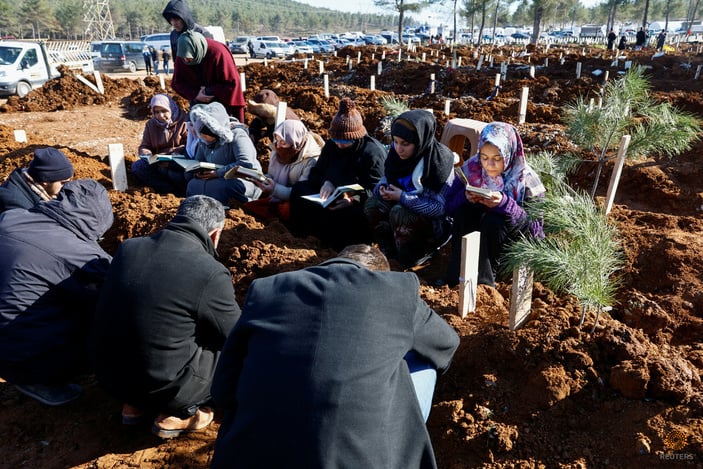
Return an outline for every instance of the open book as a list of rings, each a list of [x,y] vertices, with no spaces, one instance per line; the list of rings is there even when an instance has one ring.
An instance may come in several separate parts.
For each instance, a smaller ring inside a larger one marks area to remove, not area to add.
[[[326,199],[321,199],[319,194],[304,195],[302,198],[320,204],[324,208],[328,207],[332,203],[338,199],[346,193],[348,193],[352,195],[361,192],[365,191],[364,187],[359,184],[352,184],[350,185],[340,186],[336,188],[330,196]]]
[[[143,159],[147,160],[150,165],[156,163],[156,162],[171,161],[175,159],[182,158],[186,158],[182,155],[176,154],[175,155],[171,154],[150,154],[148,155],[138,155]]]
[[[217,164],[190,159],[184,158],[174,158],[173,161],[180,165],[187,172],[203,170],[215,170],[220,168],[223,166]]]
[[[248,180],[252,182],[266,183],[267,179],[265,175],[261,172],[255,169],[235,165],[229,170],[225,173],[224,178],[229,179],[239,178]]]
[[[473,186],[469,184],[466,184],[465,189],[466,191],[471,192],[480,196],[487,199],[491,199],[493,191],[490,189],[478,187]]]

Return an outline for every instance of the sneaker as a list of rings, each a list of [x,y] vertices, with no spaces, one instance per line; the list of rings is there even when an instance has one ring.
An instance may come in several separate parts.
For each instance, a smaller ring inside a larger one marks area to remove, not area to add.
[[[135,425],[140,424],[144,417],[144,412],[140,409],[129,404],[125,403],[123,405],[121,414],[122,418],[122,425]]]
[[[82,389],[78,384],[67,383],[69,384],[57,385],[29,384],[15,385],[16,389],[24,394],[33,398],[46,405],[53,406],[59,406],[70,402],[78,398],[82,394]]]
[[[177,437],[186,432],[191,432],[201,430],[207,427],[214,420],[214,413],[213,409],[206,407],[200,407],[193,416],[183,419],[165,414],[160,414],[154,421],[152,428],[152,433],[161,438],[172,438]]]

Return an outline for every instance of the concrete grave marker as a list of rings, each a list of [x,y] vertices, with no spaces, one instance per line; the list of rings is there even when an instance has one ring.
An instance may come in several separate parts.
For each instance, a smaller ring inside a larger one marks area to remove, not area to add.
[[[112,180],[114,189],[123,193],[128,187],[123,145],[120,143],[116,144],[108,144],[108,154]]]

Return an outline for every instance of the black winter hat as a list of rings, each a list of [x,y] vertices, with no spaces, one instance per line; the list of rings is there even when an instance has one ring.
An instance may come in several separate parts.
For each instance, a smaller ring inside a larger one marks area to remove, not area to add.
[[[354,102],[350,98],[346,97],[340,101],[339,110],[332,120],[330,125],[329,132],[331,138],[338,140],[357,140],[365,137],[367,133],[363,123],[363,119]]]
[[[417,130],[410,121],[403,118],[396,118],[391,127],[391,135],[396,136],[410,143],[419,144],[419,138]]]
[[[71,178],[74,173],[74,169],[71,163],[61,151],[51,147],[34,150],[34,157],[28,167],[27,172],[35,182],[49,182],[62,181]]]

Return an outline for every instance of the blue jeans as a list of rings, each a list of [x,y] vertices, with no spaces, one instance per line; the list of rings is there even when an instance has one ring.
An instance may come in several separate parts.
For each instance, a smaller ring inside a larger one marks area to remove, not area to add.
[[[425,423],[429,416],[432,405],[432,401],[436,382],[437,374],[436,370],[429,363],[412,351],[409,351],[404,358],[406,360],[414,386],[416,395]]]

